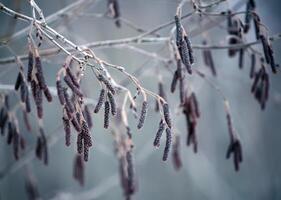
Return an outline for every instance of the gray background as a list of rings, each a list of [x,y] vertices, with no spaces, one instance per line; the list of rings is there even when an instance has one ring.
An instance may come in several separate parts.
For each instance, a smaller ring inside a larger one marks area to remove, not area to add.
[[[222,90],[230,101],[235,127],[240,134],[244,153],[244,161],[238,174],[234,171],[232,161],[225,160],[225,153],[229,141],[222,101],[215,91],[203,80],[197,77],[190,78],[190,82],[198,97],[202,116],[199,120],[198,130],[199,153],[194,155],[191,148],[185,146],[186,125],[182,115],[174,116],[174,122],[182,138],[181,151],[183,162],[183,167],[178,173],[174,170],[170,159],[166,164],[161,161],[163,146],[158,150],[153,149],[152,144],[160,116],[153,111],[154,102],[151,98],[151,107],[145,126],[141,131],[136,130],[136,121],[130,118],[130,123],[133,130],[135,146],[135,160],[139,160],[136,165],[138,184],[138,191],[133,199],[243,199],[247,200],[270,199],[281,199],[281,168],[280,149],[281,139],[280,130],[281,126],[280,121],[280,74],[274,75],[270,72],[271,84],[270,96],[266,110],[262,112],[258,104],[250,93],[251,82],[248,77],[249,71],[249,58],[243,70],[239,70],[237,64],[237,58],[228,58],[225,49],[213,52],[218,73],[218,78],[211,78]],[[54,134],[62,136],[58,142],[50,148],[50,163],[47,167],[35,159],[27,163],[37,179],[38,187],[43,199],[123,199],[118,177],[118,163],[113,151],[113,141],[109,131],[102,129],[102,114],[93,116],[94,125],[93,134],[95,146],[90,152],[90,159],[86,166],[86,182],[84,187],[80,187],[72,178],[72,165],[75,152],[75,144],[68,148],[64,145],[63,130],[56,130],[61,122],[61,110],[56,99],[55,103],[44,105],[44,124],[45,130],[48,135]],[[139,34],[124,25],[121,29],[117,29],[112,21],[107,19],[81,17],[69,21],[65,19],[66,26],[55,27],[67,37],[79,44],[95,41],[122,38]],[[121,15],[147,30],[167,21],[173,19],[178,1],[174,0],[120,0]],[[126,49],[107,48],[95,50],[96,54],[109,62],[125,66],[128,71],[132,72],[139,66],[146,65],[146,71],[140,79],[144,86],[153,91],[157,91],[155,67],[163,67],[161,63],[151,60],[146,63],[147,57]],[[0,180],[0,199],[27,199],[24,188],[25,166]],[[270,29],[270,35],[281,32],[280,19],[280,0],[257,0],[258,10],[262,20]],[[44,68],[46,79],[51,86],[55,86],[55,75],[63,61],[63,55],[48,58],[44,63]],[[37,0],[46,17],[71,2],[67,0]],[[5,140],[0,138],[0,171],[14,164],[11,148],[7,147]],[[14,84],[18,70],[15,64],[0,65],[1,83]],[[88,69],[83,80],[83,87],[90,97],[96,99],[99,91],[99,86]],[[224,40],[227,32],[219,28],[213,28],[208,33],[211,43],[216,44]],[[11,46],[18,54],[27,53],[26,36],[11,42]],[[106,1],[102,0],[86,9],[87,13],[103,13],[106,9]],[[11,18],[1,13],[0,16],[1,28],[0,32],[2,36],[6,33]],[[30,148],[34,147],[35,143],[34,133],[27,132],[25,128],[21,126],[22,133],[28,141]],[[196,67],[210,75],[209,71],[202,65],[201,51],[196,50]],[[167,93],[171,82],[171,74],[161,69]],[[186,30],[197,28],[198,17],[184,22]],[[280,56],[281,41],[276,41],[273,45],[277,62],[281,63]],[[172,108],[176,109],[178,102],[177,96],[169,93],[168,98]],[[30,9],[27,1],[21,1],[21,11],[30,16]],[[148,51],[159,51],[164,45],[142,45]],[[201,44],[202,36],[197,36],[191,39],[194,44]],[[0,57],[5,57],[10,55],[3,46],[0,50]],[[9,7],[15,8],[15,1],[1,1]],[[18,22],[15,30],[19,30],[28,24],[22,22]],[[121,80],[123,76],[112,70],[112,74],[117,80]],[[167,49],[160,52],[163,57],[169,56]],[[159,32],[164,35],[169,34],[169,28]],[[33,131],[37,130],[37,125],[33,117]],[[191,5],[184,7],[183,13],[187,13]],[[42,47],[51,46],[46,40]],[[17,113],[21,122],[21,112]],[[237,0],[231,0],[230,5]],[[255,39],[251,36],[249,40]]]

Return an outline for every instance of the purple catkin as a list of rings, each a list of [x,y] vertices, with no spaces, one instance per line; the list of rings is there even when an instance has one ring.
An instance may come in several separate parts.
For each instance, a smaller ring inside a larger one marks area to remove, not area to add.
[[[83,154],[84,152],[83,156],[84,155],[83,157],[85,162],[87,162],[89,158],[89,149],[88,145],[84,143],[84,149]]]
[[[186,42],[188,50],[189,58],[190,65],[191,64],[195,63],[194,62],[194,58],[193,51],[192,47],[191,42],[187,35],[184,36],[184,41]]]
[[[17,90],[21,87],[20,86],[25,82],[23,82],[23,78],[21,72],[19,72],[15,83],[14,89]]]
[[[38,137],[37,140],[35,151],[36,156],[40,161],[42,158],[42,153],[43,149],[42,145],[42,141],[41,137]]]
[[[111,109],[111,112],[113,116],[117,114],[117,108],[115,100],[113,95],[109,92],[107,94]]]
[[[160,140],[163,132],[165,128],[165,124],[162,118],[161,121],[160,121],[158,129],[154,140],[153,144],[155,147],[159,147],[160,145]]]
[[[33,177],[32,178],[30,174],[28,174],[27,179],[25,182],[25,187],[28,197],[29,200],[36,200],[41,199],[37,186],[38,184],[37,185]]]
[[[114,95],[116,93],[115,90],[114,86],[109,82],[110,81],[106,79],[103,75],[99,74],[98,76],[98,80],[104,83],[104,84],[110,92]]]
[[[71,71],[70,68],[66,68],[66,71],[67,75],[71,80],[71,81],[74,85],[75,86],[78,88],[81,86],[79,85],[78,81],[74,75]]]
[[[254,20],[254,24],[256,39],[259,40],[260,38],[260,17],[256,14],[258,13],[253,13]]]
[[[14,134],[15,128],[13,123],[9,121],[8,124],[8,131],[7,140],[7,144],[10,145],[12,143]]]
[[[243,160],[242,153],[242,148],[241,144],[239,140],[235,138],[235,139],[231,141],[230,145],[229,145],[227,150],[226,157],[228,160],[230,157],[232,153],[233,155],[233,159],[235,170],[236,171],[240,170],[239,169],[239,162],[240,164]]]
[[[69,119],[68,119],[64,117],[61,119],[63,120],[63,124],[65,133],[65,142],[66,146],[70,146],[71,132],[70,123]]]
[[[200,116],[199,106],[197,98],[194,92],[192,92],[191,97],[194,107],[194,111],[196,115],[197,118],[201,117]]]
[[[73,126],[78,133],[81,131],[81,127],[80,124],[76,118],[77,117],[72,117],[71,122]]]
[[[256,58],[254,53],[252,54],[251,55],[251,62],[250,75],[251,80],[253,77],[254,77],[256,64]]]
[[[74,162],[73,173],[73,175],[74,179],[78,181],[80,185],[84,185],[84,165],[83,160],[81,156],[82,155],[76,155]]]
[[[101,89],[98,101],[94,110],[94,113],[98,113],[104,102],[105,98],[105,89]]]
[[[179,77],[178,68],[174,73],[173,78],[171,84],[171,88],[170,89],[171,93],[175,93],[174,92],[176,88],[176,87]]]
[[[4,107],[3,106],[0,112],[0,121],[1,135],[4,135],[5,133],[5,129],[6,123],[8,120],[8,113],[6,108]]]
[[[30,103],[29,94],[28,87],[26,91],[27,95],[26,93],[25,104],[25,109],[27,113],[30,113],[31,111],[31,107]]]
[[[26,146],[26,142],[24,138],[21,136],[20,137],[20,143],[19,141],[21,150],[25,150]]]
[[[28,131],[31,131],[31,127],[28,116],[27,112],[23,110],[22,114],[23,112],[23,119],[25,126]]]
[[[44,78],[42,66],[40,57],[35,57],[35,66],[37,70],[36,75],[36,77],[38,81],[40,88],[40,89],[44,90],[46,86],[45,80]]]
[[[27,81],[30,82],[31,82],[32,78],[33,65],[34,59],[32,51],[29,51],[28,58],[28,64],[27,77]]]
[[[89,128],[91,129],[93,125],[91,114],[88,106],[86,104],[84,107],[83,115],[87,123]]]
[[[177,46],[180,46],[183,41],[183,32],[181,23],[179,18],[176,14],[175,18],[176,30],[176,42]]]
[[[175,141],[173,145],[173,151],[172,155],[173,163],[175,170],[179,170],[182,166],[182,163],[180,153],[180,138],[178,134],[175,138]]]
[[[42,147],[43,159],[44,164],[47,165],[48,165],[48,149],[47,140],[45,136],[44,130],[41,128],[38,130],[40,131],[40,135]]]
[[[164,103],[162,107],[163,107],[163,112],[165,121],[169,128],[173,127],[172,126],[172,124],[170,114],[169,107],[168,103]]]
[[[257,86],[258,83],[263,73],[263,69],[261,68],[255,75],[253,83],[251,88],[251,92],[254,92],[256,90]]]
[[[70,98],[67,92],[67,88],[65,88],[63,89],[65,102],[67,108],[70,113],[74,113],[75,111],[74,106],[71,100],[70,99]]]
[[[106,101],[104,105],[104,128],[106,128],[106,130],[109,126],[109,117],[110,109],[110,105],[108,101]]]
[[[166,143],[163,155],[162,160],[165,161],[167,160],[170,149],[171,143],[171,138],[172,138],[171,134],[171,130],[170,128],[166,128]]]
[[[56,81],[57,95],[59,99],[60,104],[63,105],[65,104],[64,90],[62,86],[62,84],[60,80],[58,80]]]
[[[18,160],[19,158],[19,144],[20,140],[18,132],[15,130],[14,129],[13,144],[13,152],[15,160]]]
[[[140,114],[139,121],[137,127],[139,129],[141,129],[143,127],[147,112],[148,108],[148,104],[147,101],[144,101],[142,105],[141,113]]]
[[[82,98],[83,96],[83,95],[79,88],[76,87],[73,83],[70,77],[71,76],[66,76],[68,75],[64,76],[64,80],[65,82],[69,87],[72,91],[74,93],[78,96]]]
[[[43,91],[46,98],[48,102],[52,102],[52,96],[48,88],[49,87],[45,87],[44,91]]]
[[[24,84],[26,83],[22,83],[20,87],[20,96],[21,102],[23,102],[24,103],[26,99],[27,91],[28,89],[26,85]]]
[[[133,194],[135,192],[134,175],[134,168],[133,161],[132,152],[130,151],[129,150],[126,154],[127,168],[128,184],[128,190],[129,194]]]
[[[82,133],[78,133],[77,138],[77,151],[80,155],[82,153],[83,149],[83,137]]]

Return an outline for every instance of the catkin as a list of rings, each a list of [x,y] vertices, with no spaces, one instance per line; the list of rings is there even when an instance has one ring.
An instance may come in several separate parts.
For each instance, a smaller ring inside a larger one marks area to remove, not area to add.
[[[63,120],[63,124],[65,133],[65,142],[66,146],[70,146],[71,140],[70,142],[71,132],[70,123],[69,119],[68,119],[64,117],[61,119]]]
[[[172,124],[170,114],[169,107],[168,103],[164,103],[163,106],[163,112],[165,121],[169,128],[173,127],[172,126]]]
[[[63,86],[62,88],[62,84],[60,80],[57,80],[56,83],[57,95],[59,99],[60,104],[63,105],[65,104],[64,91]]]
[[[98,113],[104,102],[105,98],[105,89],[101,89],[98,101],[94,110],[94,113]]]
[[[52,102],[52,96],[48,88],[49,87],[45,87],[44,91],[43,91],[46,98],[48,102]]]
[[[194,62],[193,48],[192,47],[191,42],[187,35],[184,36],[184,41],[186,42],[188,50],[189,58],[190,65],[191,64],[195,63]]]
[[[103,75],[99,74],[98,76],[98,80],[104,83],[104,84],[110,92],[114,95],[116,93],[115,90],[114,86],[109,82],[110,81],[106,79]]]
[[[77,138],[77,151],[80,155],[82,153],[83,149],[83,137],[82,133],[78,133]]]
[[[91,129],[93,125],[91,114],[89,109],[87,105],[84,106],[83,116],[84,116],[89,128]]]
[[[44,90],[46,86],[45,80],[44,78],[42,66],[40,57],[35,57],[35,66],[37,70],[36,77],[38,81],[40,88],[40,89]]]
[[[27,77],[27,81],[30,82],[31,82],[32,78],[32,74],[33,68],[34,59],[32,51],[29,51],[28,58],[28,64]]]
[[[64,80],[65,82],[73,92],[77,95],[82,98],[83,96],[83,95],[79,88],[76,87],[74,83],[73,83],[71,78],[69,77],[71,76],[66,75],[65,77],[64,75]]]
[[[180,154],[180,137],[178,134],[175,138],[175,140],[173,146],[173,151],[172,155],[173,165],[175,169],[175,170],[179,170],[182,166],[182,162]]]
[[[64,97],[66,106],[68,109],[70,113],[74,113],[75,109],[74,110],[74,106],[71,100],[70,99],[70,98],[67,92],[67,88],[64,88],[63,92],[64,90]]]
[[[84,165],[83,160],[81,156],[81,155],[77,154],[74,160],[73,175],[74,179],[78,181],[80,185],[84,185]]]
[[[117,111],[116,103],[113,95],[109,92],[107,94],[109,102],[111,107],[111,111],[112,115],[116,115]]]
[[[23,78],[21,72],[19,72],[15,83],[15,88],[14,86],[15,90],[18,90],[23,83]]]
[[[106,128],[106,130],[109,126],[109,118],[110,108],[110,104],[107,100],[104,105],[104,128]]]
[[[166,143],[163,155],[162,160],[165,161],[167,160],[170,149],[171,143],[171,138],[172,138],[171,134],[171,130],[170,128],[166,128]]]
[[[133,194],[135,190],[134,181],[134,168],[133,161],[132,152],[130,151],[129,150],[126,154],[127,167],[128,183],[128,190],[129,194]]]
[[[165,124],[162,118],[161,121],[160,121],[158,129],[154,140],[153,144],[155,147],[159,147],[160,145],[160,140],[163,132],[165,128]]]
[[[74,75],[71,71],[69,67],[67,67],[66,70],[67,76],[69,76],[71,80],[71,81],[78,89],[80,86],[79,84],[78,81]]]
[[[254,53],[252,54],[251,55],[251,62],[250,75],[251,80],[253,77],[254,77],[256,64],[256,58]]]
[[[139,129],[141,129],[143,127],[147,112],[148,108],[148,104],[147,101],[144,101],[142,105],[141,113],[140,114],[139,121],[137,127]]]

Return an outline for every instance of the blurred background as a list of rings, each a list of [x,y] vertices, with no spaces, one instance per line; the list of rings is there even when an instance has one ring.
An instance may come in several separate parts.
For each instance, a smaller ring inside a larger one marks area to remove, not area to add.
[[[218,86],[229,100],[235,128],[239,134],[243,146],[244,160],[238,173],[234,171],[232,160],[226,160],[225,155],[229,139],[222,99],[214,89],[205,81],[197,76],[192,76],[188,81],[198,97],[201,113],[197,128],[199,147],[198,153],[194,154],[191,147],[185,145],[187,131],[184,116],[180,114],[178,94],[171,94],[169,90],[172,77],[171,72],[165,70],[163,63],[125,47],[93,48],[97,56],[111,63],[124,66],[130,74],[141,67],[145,70],[139,78],[144,87],[157,92],[157,78],[161,75],[173,113],[173,119],[177,132],[181,138],[181,153],[183,166],[178,172],[174,169],[170,158],[165,164],[162,160],[163,143],[159,149],[155,149],[152,144],[161,117],[154,110],[155,101],[150,97],[150,108],[145,125],[140,131],[136,129],[136,120],[129,113],[129,121],[133,134],[135,163],[138,186],[138,190],[132,199],[191,199],[195,200],[230,199],[256,200],[261,199],[281,199],[281,161],[280,152],[281,137],[279,120],[281,116],[281,88],[280,73],[274,75],[270,72],[270,97],[265,111],[261,111],[260,106],[250,92],[252,82],[249,78],[250,60],[247,55],[243,70],[238,69],[238,57],[229,58],[226,50],[216,50],[212,51],[218,76],[214,78],[203,63],[201,50],[195,50],[196,67],[207,74],[208,78]],[[61,109],[56,98],[54,103],[44,103],[44,129],[48,136],[56,136],[49,148],[50,161],[48,167],[34,157],[35,137],[33,132],[38,130],[37,120],[31,115],[32,131],[28,132],[23,124],[22,113],[18,112],[21,133],[27,140],[28,148],[20,161],[16,162],[12,155],[12,149],[6,144],[6,140],[0,138],[0,200],[27,199],[24,185],[27,166],[36,178],[39,191],[43,199],[124,199],[118,178],[118,161],[114,153],[113,139],[109,130],[103,129],[103,113],[93,115],[94,125],[92,131],[95,146],[90,151],[90,158],[86,164],[85,183],[83,188],[72,178],[73,160],[76,153],[75,141],[76,137],[72,137],[72,144],[69,148],[64,145],[64,132],[61,126]],[[94,0],[80,11],[62,17],[49,25],[77,44],[131,37],[140,34],[122,22],[122,28],[116,28],[114,20],[90,14],[104,14],[107,10],[107,0]],[[179,0],[119,0],[121,16],[127,19],[145,30],[150,30],[163,23],[173,20]],[[281,4],[279,0],[256,0],[258,12],[262,21],[269,29],[269,34],[273,35],[281,32],[280,17],[280,8]],[[191,40],[194,45],[202,44],[203,34],[208,38],[210,44],[226,44],[227,33],[225,29],[226,22],[222,21],[219,25],[201,33],[192,35]],[[43,66],[46,79],[50,86],[55,86],[55,77],[66,56],[62,53],[56,56],[44,57]],[[0,12],[1,27],[0,32],[1,40],[28,26],[25,22],[18,21]],[[82,88],[89,98],[97,99],[101,88],[88,68],[82,81]],[[36,0],[46,17],[74,2],[73,0]],[[13,63],[0,65],[0,83],[14,85],[19,68]],[[132,45],[150,52],[154,52],[165,58],[170,56],[167,44],[161,43]],[[10,8],[31,16],[31,10],[27,0],[1,0],[3,4]],[[9,42],[9,46],[19,55],[28,53],[27,35],[23,34]],[[197,14],[183,21],[184,26],[187,31],[201,30],[199,21],[204,19],[208,23],[221,17],[206,17],[201,19]],[[241,0],[230,0],[212,9],[208,11],[220,11],[237,4]],[[281,63],[281,40],[273,43],[277,63]],[[0,46],[0,58],[12,56],[5,46]],[[123,80],[125,76],[114,70],[109,70],[117,81]],[[169,36],[172,25],[158,32],[162,36]],[[188,2],[183,8],[183,14],[190,12],[193,8]],[[44,40],[41,48],[55,47],[49,41]],[[247,37],[248,41],[254,41],[255,37],[252,31]],[[11,100],[12,105],[17,102],[16,94]],[[238,10],[245,10],[245,4],[241,4]],[[207,4],[214,2],[205,0]],[[177,69],[173,64],[170,68]],[[129,89],[135,89],[130,84]],[[254,47],[261,51],[259,46]]]

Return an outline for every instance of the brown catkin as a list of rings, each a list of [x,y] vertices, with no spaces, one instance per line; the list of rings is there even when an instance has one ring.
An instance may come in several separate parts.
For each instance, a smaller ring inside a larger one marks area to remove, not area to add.
[[[117,113],[117,108],[115,100],[113,95],[109,92],[107,94],[109,102],[111,107],[111,111],[112,115],[116,115]]]
[[[59,99],[60,104],[63,105],[65,104],[64,90],[62,86],[62,84],[60,80],[57,80],[56,83],[57,95]]]
[[[106,128],[106,130],[109,126],[109,118],[110,108],[110,104],[107,100],[104,105],[104,128]]]
[[[23,83],[23,78],[21,72],[19,72],[15,83],[14,89],[17,90],[18,90]]]
[[[163,132],[165,128],[165,124],[162,118],[161,121],[160,121],[158,129],[154,140],[153,144],[155,147],[159,147],[160,145],[160,140]]]
[[[147,112],[148,108],[148,104],[147,101],[144,101],[142,105],[141,113],[140,114],[139,121],[137,127],[139,129],[141,129],[143,127]]]
[[[25,109],[27,113],[30,113],[31,111],[31,107],[30,103],[29,94],[28,87],[26,91],[27,95],[26,93],[25,104]]]
[[[165,161],[167,160],[170,149],[171,143],[171,138],[172,138],[171,134],[171,130],[170,128],[166,128],[166,143],[163,155],[162,160]]]
[[[163,112],[165,121],[169,128],[173,127],[172,126],[172,124],[170,114],[169,107],[168,103],[164,103],[162,107],[163,107]]]
[[[68,119],[65,117],[62,118],[63,122],[63,125],[65,133],[65,142],[66,146],[70,146],[71,140],[70,142],[71,132],[70,123],[69,119]]]
[[[98,101],[94,110],[94,113],[98,113],[104,102],[105,98],[105,89],[101,89]]]
[[[104,83],[104,84],[110,92],[114,95],[116,93],[115,90],[114,86],[109,82],[110,81],[106,79],[103,75],[99,74],[98,76],[98,80]]]

